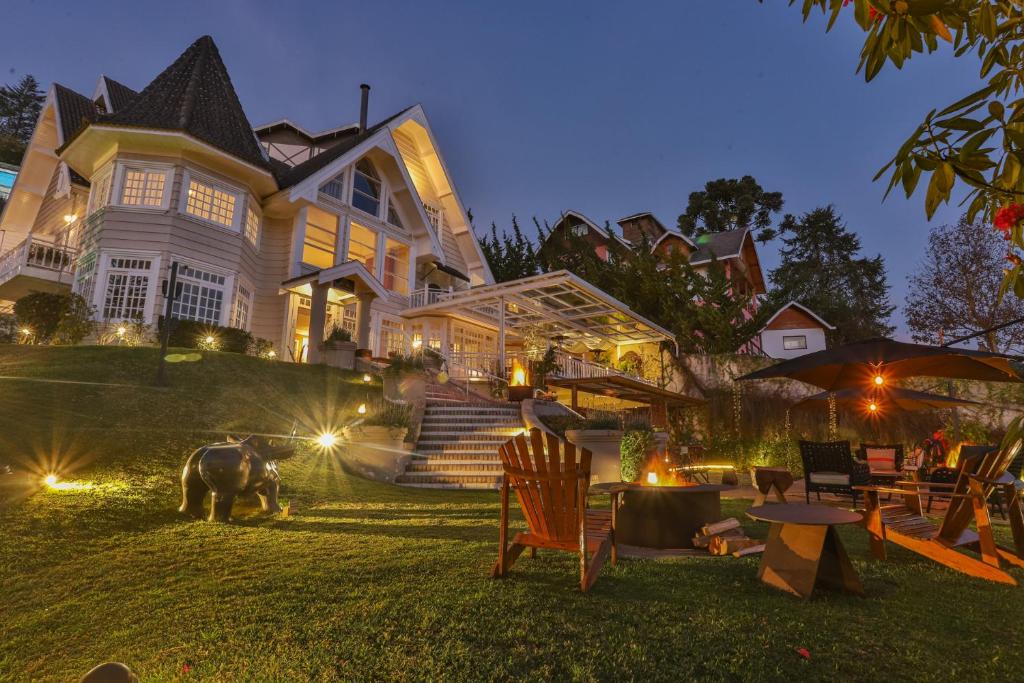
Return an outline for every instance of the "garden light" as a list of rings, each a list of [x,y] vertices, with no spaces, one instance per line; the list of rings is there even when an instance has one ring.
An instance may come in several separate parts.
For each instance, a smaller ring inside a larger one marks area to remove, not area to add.
[[[205,337],[205,342],[208,344],[213,344],[215,340],[214,336],[209,335]]]
[[[272,359],[276,357],[276,352],[272,349],[271,349],[266,352],[266,357]]]
[[[360,415],[365,415],[367,411],[367,408],[365,403],[361,403],[358,407],[356,412]]]
[[[124,337],[127,331],[125,327],[123,326],[119,326],[116,331],[118,337]]]
[[[337,438],[335,434],[330,432],[324,432],[316,438],[317,443],[324,449],[329,449],[336,445],[337,441]]]
[[[368,374],[364,374],[362,379],[364,383],[369,383],[373,380],[372,379],[371,375],[367,373]]]
[[[30,328],[23,328],[19,331],[25,336],[29,336],[33,333],[32,332]]]
[[[57,485],[58,481],[58,477],[54,474],[49,474],[44,478],[44,482],[48,487],[53,488]]]

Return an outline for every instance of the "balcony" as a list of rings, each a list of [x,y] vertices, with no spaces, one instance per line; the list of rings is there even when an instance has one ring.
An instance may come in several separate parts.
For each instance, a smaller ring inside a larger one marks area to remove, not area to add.
[[[0,256],[0,300],[16,300],[32,291],[59,291],[70,287],[72,281],[74,264],[78,249],[67,246],[62,235],[57,242],[36,236],[30,236],[7,252]]]

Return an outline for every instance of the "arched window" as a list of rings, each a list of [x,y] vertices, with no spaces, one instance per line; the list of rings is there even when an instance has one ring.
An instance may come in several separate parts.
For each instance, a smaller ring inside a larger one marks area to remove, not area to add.
[[[352,206],[374,216],[379,216],[381,197],[382,184],[378,174],[370,161],[364,158],[356,164],[353,182],[353,189]]]
[[[343,200],[344,184],[344,173],[341,173],[336,176],[319,187],[319,191],[335,199],[339,200]]]

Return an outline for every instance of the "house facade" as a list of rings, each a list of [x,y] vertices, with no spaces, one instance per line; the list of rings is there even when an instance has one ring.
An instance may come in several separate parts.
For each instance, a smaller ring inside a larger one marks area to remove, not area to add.
[[[777,359],[788,359],[827,349],[827,331],[836,329],[810,309],[793,300],[779,309],[768,321],[760,332],[761,347],[767,356]]]
[[[87,300],[101,326],[133,321],[155,324],[166,308],[165,291],[173,263],[182,292],[172,307],[172,317],[244,329],[273,343],[279,359],[319,363],[323,338],[335,327],[347,328],[359,348],[378,358],[429,347],[447,359],[454,376],[507,381],[512,363],[556,346],[564,373],[598,384],[568,388],[575,399],[580,390],[627,398],[657,381],[611,369],[613,359],[674,342],[670,334],[569,273],[557,273],[496,285],[470,226],[469,220],[422,106],[414,105],[372,125],[368,123],[369,87],[363,85],[357,122],[314,133],[286,119],[255,127],[249,123],[213,39],[202,36],[152,82],[137,91],[103,75],[90,96],[53,84],[0,222],[7,237],[0,259],[0,301],[12,302],[30,291],[75,291]],[[605,374],[628,386],[604,386]]]

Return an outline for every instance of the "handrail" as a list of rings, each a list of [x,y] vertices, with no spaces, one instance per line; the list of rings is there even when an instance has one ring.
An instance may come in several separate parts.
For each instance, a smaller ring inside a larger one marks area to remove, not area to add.
[[[56,241],[52,241],[33,235],[28,235],[24,240],[2,255],[0,255],[0,281],[7,281],[23,268],[28,267],[57,272],[59,276],[66,272],[72,272],[78,249]]]

